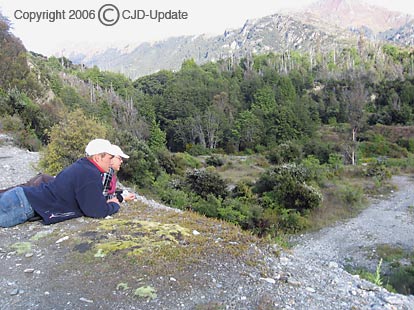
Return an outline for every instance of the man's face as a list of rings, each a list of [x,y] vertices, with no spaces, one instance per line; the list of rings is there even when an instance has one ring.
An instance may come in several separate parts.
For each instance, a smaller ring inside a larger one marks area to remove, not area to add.
[[[112,158],[111,162],[111,166],[115,171],[119,171],[122,163],[123,161],[123,159],[119,156],[114,156],[116,157]]]
[[[102,155],[96,156],[95,162],[105,171],[109,171],[109,169],[111,166],[111,162],[114,157],[115,156],[105,153]]]

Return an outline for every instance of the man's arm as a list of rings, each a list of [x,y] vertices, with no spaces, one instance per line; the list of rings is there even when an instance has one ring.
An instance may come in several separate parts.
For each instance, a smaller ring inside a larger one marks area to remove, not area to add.
[[[120,207],[118,201],[112,200],[106,201],[102,193],[102,187],[100,184],[90,183],[90,184],[77,193],[77,200],[80,208],[84,215],[89,217],[98,218],[103,218],[114,213],[118,212]]]

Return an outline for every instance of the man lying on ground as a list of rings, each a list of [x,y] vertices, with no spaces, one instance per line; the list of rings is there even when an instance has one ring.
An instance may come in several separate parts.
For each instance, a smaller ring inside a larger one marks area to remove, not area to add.
[[[89,156],[80,159],[60,172],[55,179],[37,186],[25,187],[17,187],[0,194],[0,227],[10,227],[27,221],[36,215],[40,216],[45,224],[51,224],[78,217],[85,216],[96,218],[102,218],[115,213],[119,210],[119,200],[115,197],[107,201],[103,195],[102,174],[109,171],[111,161],[115,155],[114,149],[108,140],[99,139],[95,139],[88,144],[85,150]]]

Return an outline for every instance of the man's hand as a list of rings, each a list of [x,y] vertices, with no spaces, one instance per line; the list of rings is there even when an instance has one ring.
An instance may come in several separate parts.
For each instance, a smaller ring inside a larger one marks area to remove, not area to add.
[[[128,193],[128,194],[124,196],[124,200],[127,201],[131,201],[135,199],[136,197],[137,196],[133,193]]]
[[[113,198],[112,198],[108,200],[107,199],[107,203],[112,202],[116,202],[114,203],[120,204],[119,200],[115,197]]]

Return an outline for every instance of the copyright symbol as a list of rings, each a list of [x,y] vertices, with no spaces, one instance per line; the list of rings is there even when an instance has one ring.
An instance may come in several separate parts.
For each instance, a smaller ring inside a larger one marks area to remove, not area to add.
[[[99,9],[98,14],[98,18],[101,23],[106,26],[111,26],[115,25],[118,21],[120,17],[120,13],[118,9],[115,5],[111,4],[105,4]]]

